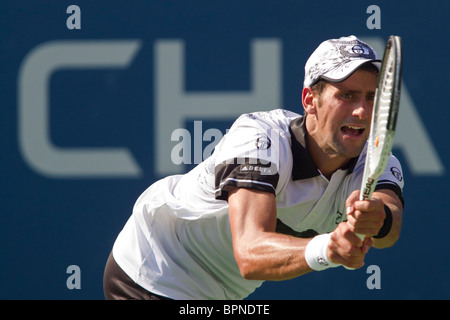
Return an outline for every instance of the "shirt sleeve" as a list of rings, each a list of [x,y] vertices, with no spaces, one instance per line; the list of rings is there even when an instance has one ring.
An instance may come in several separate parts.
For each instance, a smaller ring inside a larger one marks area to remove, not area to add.
[[[280,137],[280,131],[251,114],[247,114],[240,117],[233,125],[216,148],[215,179],[215,195],[216,199],[228,200],[229,186],[246,188],[264,191],[275,194],[280,176],[278,171],[280,166],[279,156],[280,144],[282,140]]]
[[[384,173],[380,177],[377,183],[375,190],[388,189],[394,191],[397,195],[401,201],[404,207],[404,201],[403,192],[404,182],[403,173],[401,165],[399,161],[392,153],[389,159]]]
[[[402,167],[398,159],[391,153],[387,163],[385,171],[381,175],[378,180],[376,185],[375,190],[388,189],[394,191],[402,202],[402,205],[404,205],[403,189],[404,185],[404,179],[403,174]],[[366,154],[367,148],[364,148],[353,171],[351,180],[345,187],[346,192],[345,193],[346,197],[348,197],[352,191],[361,189],[361,186],[364,168]]]

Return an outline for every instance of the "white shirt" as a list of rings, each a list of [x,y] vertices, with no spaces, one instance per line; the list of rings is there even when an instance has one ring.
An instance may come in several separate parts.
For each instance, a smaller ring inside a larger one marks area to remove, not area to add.
[[[352,159],[347,167],[336,171],[328,181],[316,168],[305,145],[304,117],[289,111],[279,109],[268,112],[260,112],[241,115],[219,143],[210,157],[186,174],[170,176],[154,183],[138,198],[131,216],[114,244],[113,255],[118,264],[135,282],[153,293],[176,299],[244,299],[264,282],[242,278],[234,257],[228,214],[227,191],[229,186],[251,188],[271,192],[276,195],[277,209],[277,232],[308,238],[316,235],[333,231],[340,222],[345,220],[345,201],[352,191],[360,188],[364,166],[365,148],[359,158]],[[377,187],[392,189],[401,197],[403,185],[402,170],[399,161],[392,154],[385,172],[379,180]]]

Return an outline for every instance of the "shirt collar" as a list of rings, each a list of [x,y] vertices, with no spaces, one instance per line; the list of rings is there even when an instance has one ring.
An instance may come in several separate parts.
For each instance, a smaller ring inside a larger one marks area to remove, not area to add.
[[[296,180],[312,178],[321,174],[314,164],[306,144],[306,126],[305,121],[306,117],[300,116],[292,121],[290,124],[289,129],[291,136],[291,147],[293,158],[292,177],[294,181]],[[355,166],[359,157],[355,157],[350,160],[342,169],[348,170],[350,174]]]

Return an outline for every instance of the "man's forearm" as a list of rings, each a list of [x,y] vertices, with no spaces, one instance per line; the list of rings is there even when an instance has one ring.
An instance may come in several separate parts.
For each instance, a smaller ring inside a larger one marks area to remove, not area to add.
[[[388,206],[392,214],[392,223],[389,231],[387,235],[382,238],[378,238],[372,237],[373,241],[373,247],[380,249],[383,248],[387,248],[392,246],[396,243],[400,236],[402,221],[402,214],[401,209],[391,204],[388,205]]]
[[[387,235],[379,239],[373,237],[373,247],[381,249],[393,246],[399,238],[401,230],[402,222],[402,205],[400,201],[396,195],[392,191],[388,190],[381,190],[374,193],[374,195],[382,200],[386,206],[388,206],[392,214],[392,224],[389,231]]]
[[[241,273],[245,279],[256,280],[266,280],[277,281],[291,279],[302,275],[312,271],[306,262],[304,254],[306,246],[311,239],[297,238],[292,236],[271,232],[266,232],[261,238],[248,240],[246,246],[239,248],[235,248],[235,254]]]

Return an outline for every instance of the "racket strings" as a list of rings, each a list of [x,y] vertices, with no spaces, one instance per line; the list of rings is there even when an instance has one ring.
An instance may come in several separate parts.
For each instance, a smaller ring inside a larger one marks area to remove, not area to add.
[[[393,69],[392,65],[386,69],[385,77],[382,88],[380,90],[378,99],[379,99],[378,107],[375,113],[375,126],[371,140],[370,144],[373,148],[373,152],[377,153],[381,153],[383,145],[387,131],[387,125],[389,121],[390,113],[390,107],[392,100],[392,95],[394,84],[393,73],[394,67]]]

